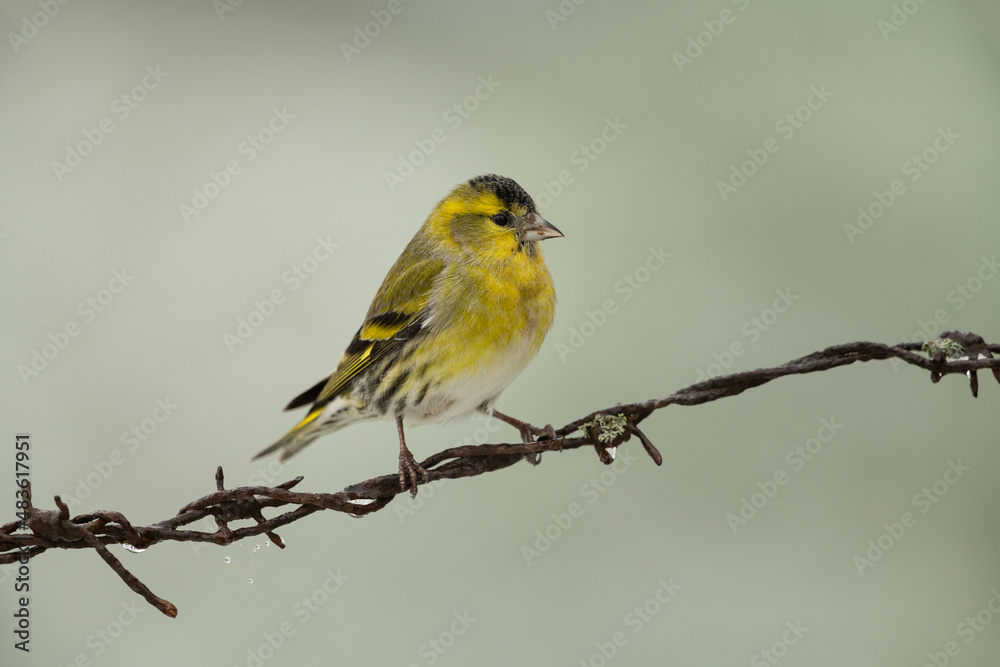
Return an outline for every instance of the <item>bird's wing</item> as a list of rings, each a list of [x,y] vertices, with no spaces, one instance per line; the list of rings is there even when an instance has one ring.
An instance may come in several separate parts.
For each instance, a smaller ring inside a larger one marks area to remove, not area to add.
[[[363,325],[355,335],[336,369],[332,374],[292,400],[285,409],[290,410],[310,403],[314,404],[313,412],[343,392],[350,382],[374,362],[402,345],[419,331],[427,320],[432,292],[436,279],[445,268],[445,262],[439,259],[413,260],[405,251],[386,278],[375,297]]]

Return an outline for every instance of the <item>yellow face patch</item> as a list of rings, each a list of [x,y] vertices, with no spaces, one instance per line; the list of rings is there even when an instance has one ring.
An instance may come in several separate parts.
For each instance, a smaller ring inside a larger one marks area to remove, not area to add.
[[[516,216],[524,216],[527,212],[526,207],[516,202],[507,208],[493,190],[474,190],[470,187],[458,190],[440,204],[437,212],[439,217],[446,219],[461,216],[482,216],[489,218],[499,212],[507,210]]]
[[[504,209],[497,196],[491,192],[470,193],[472,196],[461,196],[451,197],[442,202],[438,212],[441,218],[446,219],[468,216],[479,216],[490,217]]]
[[[506,261],[523,247],[519,239],[521,221],[528,212],[527,204],[503,198],[491,187],[477,187],[472,184],[465,184],[456,188],[433,212],[426,225],[427,230],[441,246],[451,251],[472,257],[479,262]],[[509,223],[499,224],[492,218],[503,211],[511,217]]]

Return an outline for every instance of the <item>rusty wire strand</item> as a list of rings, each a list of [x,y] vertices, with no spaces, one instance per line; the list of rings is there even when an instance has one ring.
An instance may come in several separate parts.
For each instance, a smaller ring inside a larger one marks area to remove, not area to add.
[[[304,479],[300,476],[274,487],[253,486],[225,489],[222,467],[215,473],[216,491],[185,505],[175,516],[148,526],[133,526],[121,512],[100,510],[70,518],[67,505],[56,495],[56,510],[34,508],[28,486],[27,532],[17,532],[25,526],[19,520],[0,526],[0,563],[24,562],[52,549],[94,549],[131,589],[167,616],[174,617],[178,611],[172,603],[156,596],[109,551],[107,545],[121,544],[138,551],[163,542],[207,542],[223,546],[248,537],[264,534],[281,549],[285,546],[275,530],[321,510],[332,510],[358,517],[378,512],[402,492],[397,472],[356,483],[337,493],[309,493],[292,490]],[[859,362],[896,358],[930,372],[932,382],[938,382],[945,374],[967,374],[973,396],[978,394],[977,371],[989,369],[1000,383],[1000,359],[992,355],[1000,352],[1000,345],[986,343],[980,336],[966,332],[944,332],[941,337],[959,344],[964,353],[960,358],[950,358],[947,347],[909,343],[892,346],[864,341],[834,346],[771,368],[764,368],[718,377],[691,385],[665,397],[598,410],[557,429],[524,424],[523,440],[531,433],[535,439],[525,442],[452,447],[429,457],[420,464],[429,472],[429,481],[475,476],[512,466],[523,459],[535,461],[540,453],[592,446],[606,465],[613,460],[612,450],[635,435],[657,466],[663,457],[638,425],[654,412],[671,405],[697,405],[733,396],[781,377],[818,372]],[[212,533],[182,528],[211,515],[219,528]],[[262,510],[286,506],[293,508],[266,519]],[[253,524],[233,529],[230,522],[249,520]],[[616,425],[613,431],[602,430],[612,421]],[[926,348],[926,356],[917,352]]]

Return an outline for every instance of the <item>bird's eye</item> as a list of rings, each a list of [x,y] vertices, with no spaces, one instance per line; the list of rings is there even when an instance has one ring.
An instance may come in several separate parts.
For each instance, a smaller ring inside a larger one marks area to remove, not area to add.
[[[497,225],[501,227],[508,227],[511,223],[509,215],[505,212],[499,212],[492,216],[492,221]]]

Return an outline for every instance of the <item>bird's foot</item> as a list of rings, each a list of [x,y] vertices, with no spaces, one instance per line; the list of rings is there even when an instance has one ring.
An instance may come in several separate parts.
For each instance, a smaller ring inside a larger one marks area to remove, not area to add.
[[[547,424],[544,428],[538,428],[526,423],[525,422],[526,429],[521,429],[522,442],[529,443],[550,439],[555,439],[557,436],[554,429],[551,424]],[[541,452],[532,452],[525,455],[525,459],[533,465],[538,465],[541,460]]]
[[[408,449],[401,449],[399,455],[399,479],[401,489],[406,490],[408,487],[412,498],[417,496],[418,477],[425,483],[429,480],[429,472],[418,464]]]

